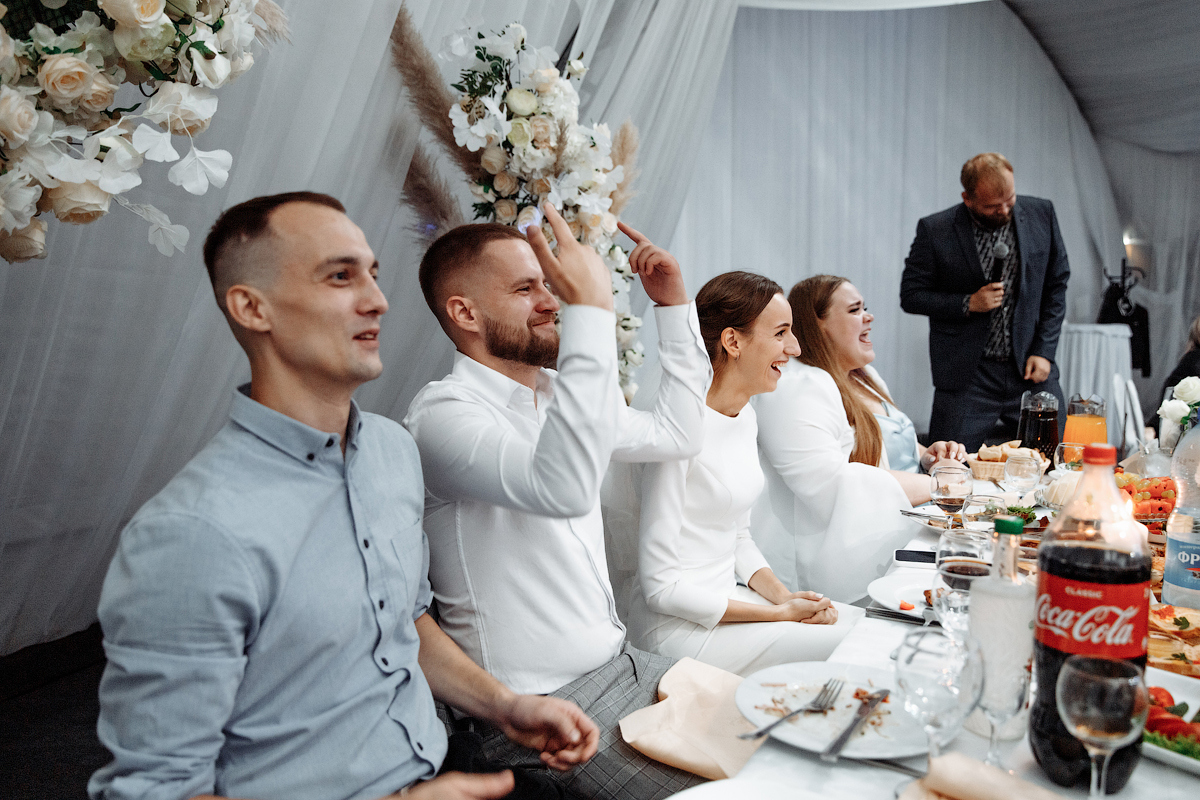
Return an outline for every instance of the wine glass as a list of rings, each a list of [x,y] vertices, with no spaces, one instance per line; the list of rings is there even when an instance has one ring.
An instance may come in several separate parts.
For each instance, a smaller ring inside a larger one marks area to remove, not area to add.
[[[997,495],[977,494],[971,494],[964,500],[961,513],[964,528],[971,531],[988,534],[993,530],[994,520],[997,515],[1006,514],[1008,503],[1003,497]]]
[[[1038,459],[1026,456],[1011,457],[1005,462],[1001,484],[1008,491],[1014,492],[1023,497],[1037,486],[1041,477],[1041,463]]]
[[[1082,469],[1082,455],[1084,445],[1072,442],[1065,442],[1059,444],[1056,448],[1053,459],[1054,466],[1057,470],[1068,471],[1078,471]]]
[[[971,492],[973,485],[970,469],[964,465],[936,465],[930,473],[931,483],[931,499],[948,515],[960,510],[965,499]]]
[[[959,641],[966,639],[969,625],[970,588],[974,580],[990,574],[990,561],[992,553],[990,533],[970,530],[943,531],[939,541],[937,551],[937,569],[931,589],[932,605],[939,622],[947,635]]]
[[[1068,731],[1081,742],[1091,757],[1091,781],[1089,798],[1104,798],[1107,767],[1112,753],[1139,738],[1148,716],[1148,696],[1141,669],[1129,661],[1074,655],[1065,661],[1059,673],[1055,690],[1058,713]]]
[[[928,737],[930,758],[939,757],[942,748],[956,736],[964,721],[977,705],[983,689],[983,664],[978,643],[970,637],[960,642],[930,628],[922,628],[908,633],[898,650],[895,669],[897,685],[902,696],[905,710],[922,725]]]
[[[989,746],[985,762],[1002,768],[999,752],[999,735],[1001,727],[1017,714],[1025,705],[1031,680],[1030,664],[1027,657],[1024,663],[1019,663],[1026,651],[1031,651],[1033,646],[1016,643],[1011,649],[1002,651],[1004,658],[998,660],[1009,663],[993,664],[990,654],[986,665],[986,678],[985,689],[980,701],[980,706],[990,726]],[[1011,656],[1015,650],[1017,658]]]

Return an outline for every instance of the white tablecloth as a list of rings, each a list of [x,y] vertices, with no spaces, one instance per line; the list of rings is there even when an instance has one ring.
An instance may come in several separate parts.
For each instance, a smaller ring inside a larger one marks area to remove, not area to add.
[[[1114,398],[1113,375],[1118,373],[1124,382],[1131,377],[1131,330],[1126,324],[1080,324],[1064,323],[1057,351],[1057,361],[1060,372],[1060,381],[1066,400],[1076,393],[1086,397],[1094,393],[1107,401],[1109,441],[1118,445],[1121,443],[1120,433],[1122,424]],[[1060,417],[1065,419],[1065,409],[1061,409]]]

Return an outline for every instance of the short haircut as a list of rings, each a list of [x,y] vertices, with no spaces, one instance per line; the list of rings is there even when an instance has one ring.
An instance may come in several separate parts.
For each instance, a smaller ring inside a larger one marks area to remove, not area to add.
[[[326,206],[343,213],[345,209],[341,202],[329,195],[306,191],[296,191],[273,195],[256,197],[229,208],[220,215],[208,233],[203,248],[203,258],[219,305],[225,312],[224,293],[231,286],[243,282],[247,277],[249,265],[243,259],[232,257],[238,249],[261,238],[269,232],[270,217],[275,210],[288,203],[301,202]]]
[[[450,278],[476,266],[487,245],[492,242],[513,239],[525,242],[525,237],[514,228],[498,223],[478,223],[459,226],[442,235],[428,248],[419,266],[418,279],[426,303],[445,329],[445,288]]]
[[[1001,154],[993,152],[988,152],[975,155],[963,165],[960,175],[960,182],[968,196],[973,197],[980,182],[998,176],[1003,170],[1013,173],[1013,168],[1010,162]]]
[[[715,368],[722,365],[727,355],[721,341],[722,332],[729,327],[745,334],[774,297],[783,293],[782,287],[772,279],[758,274],[741,271],[734,271],[719,275],[706,283],[697,294],[695,300],[701,334],[711,362]]]

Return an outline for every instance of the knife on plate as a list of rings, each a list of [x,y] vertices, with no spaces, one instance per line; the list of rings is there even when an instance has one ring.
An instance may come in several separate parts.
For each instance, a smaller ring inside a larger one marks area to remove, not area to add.
[[[877,706],[889,696],[890,690],[882,689],[863,698],[853,720],[827,748],[820,754],[820,758],[824,761],[832,763],[837,761],[840,754],[850,739],[859,729]]]
[[[935,613],[931,608],[922,609],[922,617],[918,618],[907,613],[885,608],[869,607],[864,610],[867,617],[925,626],[940,626]]]

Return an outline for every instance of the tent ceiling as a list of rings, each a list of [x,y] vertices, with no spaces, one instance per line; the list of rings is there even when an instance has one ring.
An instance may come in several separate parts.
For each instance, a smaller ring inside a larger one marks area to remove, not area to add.
[[[1094,132],[1161,151],[1174,152],[1200,152],[1200,4],[1194,0],[1154,0],[1145,3],[1120,0],[1005,0],[1039,41],[1076,97]]]

